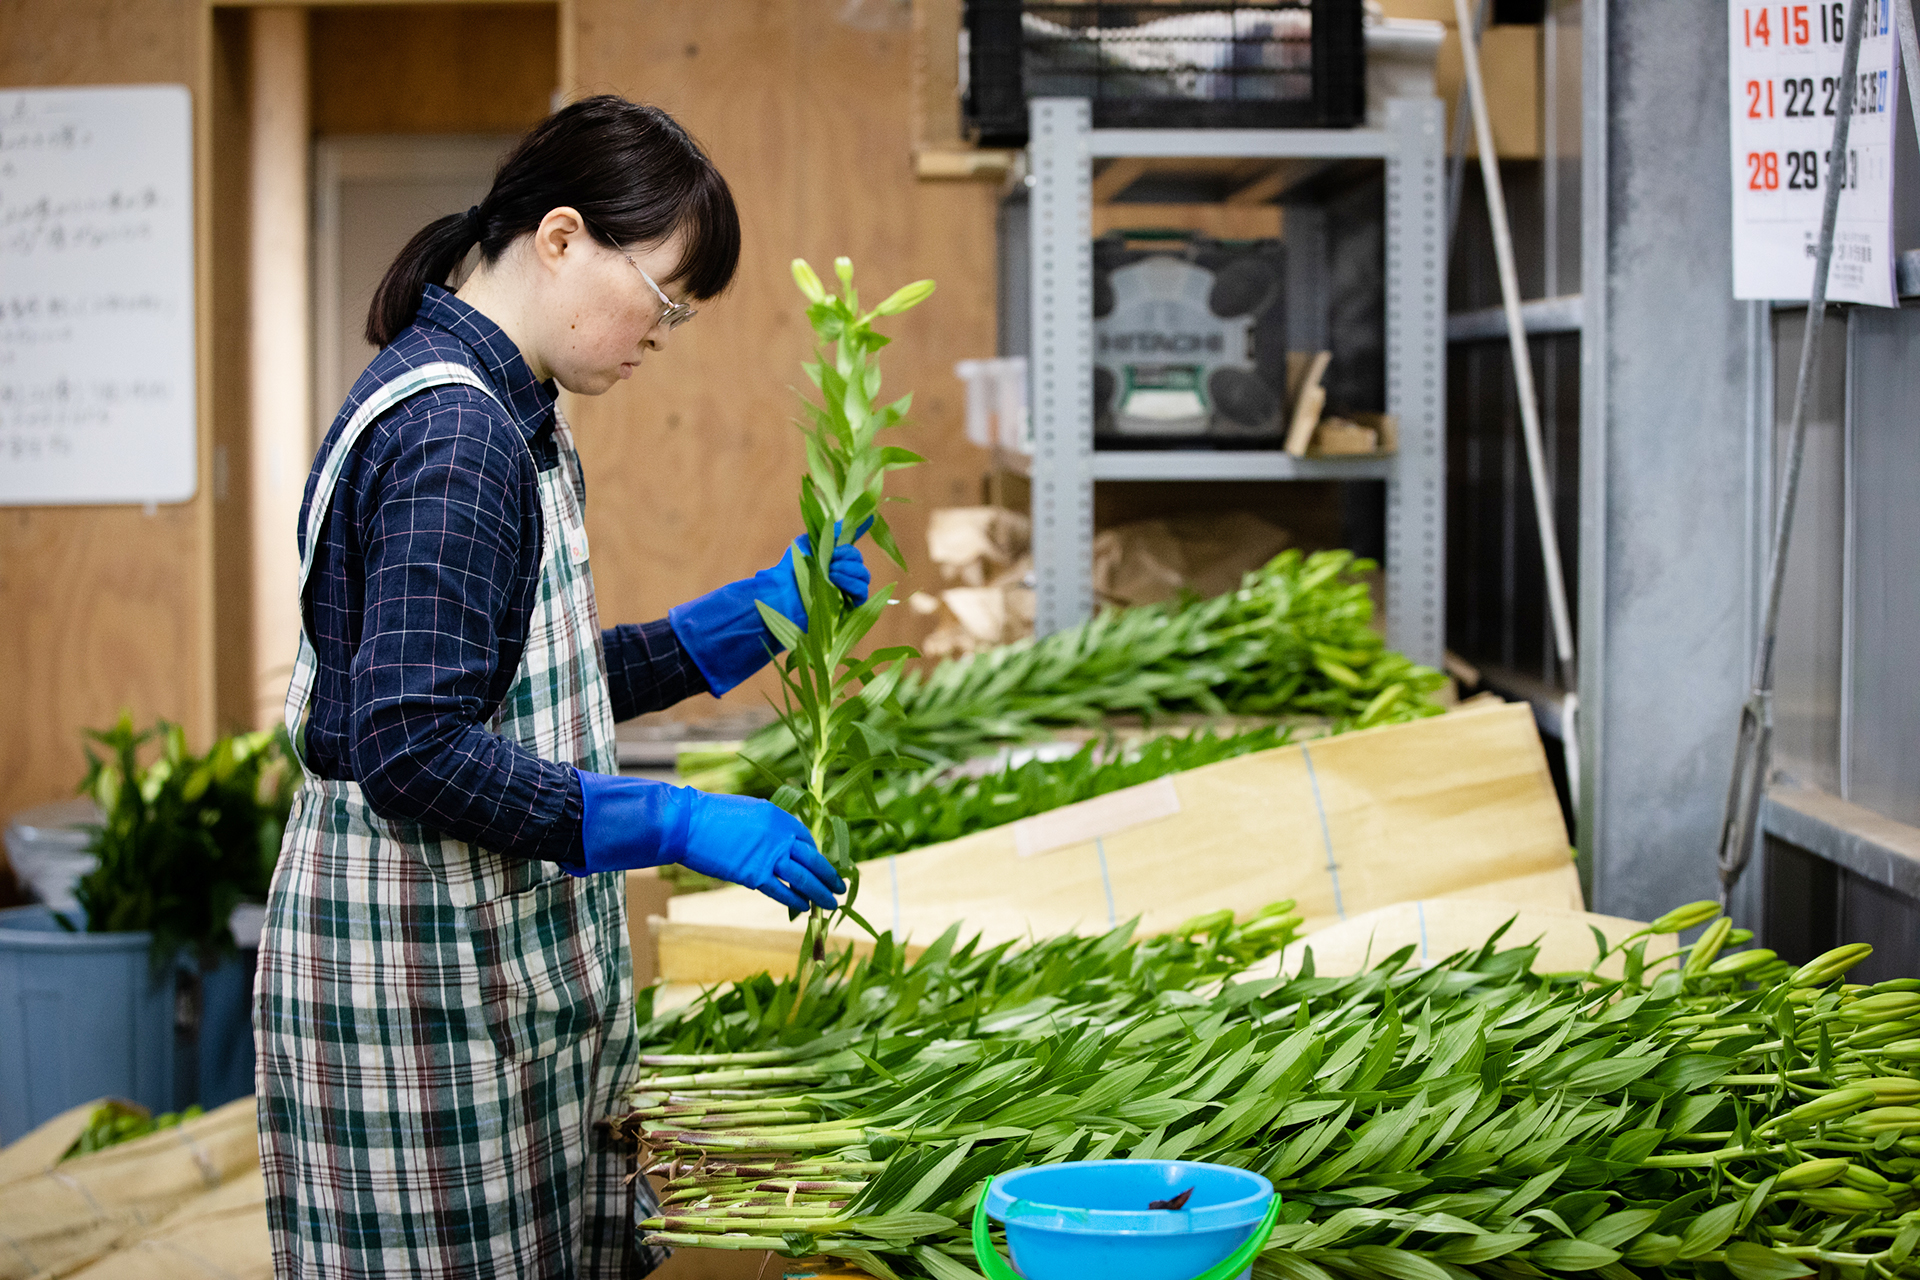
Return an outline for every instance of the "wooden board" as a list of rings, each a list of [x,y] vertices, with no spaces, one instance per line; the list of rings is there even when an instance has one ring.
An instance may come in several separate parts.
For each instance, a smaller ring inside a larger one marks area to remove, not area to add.
[[[1276,900],[1295,899],[1309,929],[1402,900],[1467,897],[1574,910],[1582,906],[1563,821],[1529,709],[1517,703],[1326,739],[1227,761],[922,850],[865,864],[860,908],[873,925],[925,945],[957,920],[993,941],[1102,929],[1138,916],[1142,932],[1160,932],[1223,906],[1244,913]],[[673,898],[659,939],[661,975],[668,981],[718,981],[758,971],[791,972],[800,930],[776,903],[750,890],[731,888]]]
[[[444,3],[394,7],[317,8],[311,16],[312,124],[316,135],[495,133],[521,133],[549,113],[558,71],[559,16],[554,4],[475,4]]]

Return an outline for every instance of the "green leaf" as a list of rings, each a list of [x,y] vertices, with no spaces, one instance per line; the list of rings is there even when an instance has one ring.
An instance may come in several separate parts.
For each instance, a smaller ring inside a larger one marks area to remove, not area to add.
[[[1618,1251],[1576,1239],[1549,1240],[1534,1246],[1529,1251],[1528,1260],[1536,1266],[1550,1270],[1573,1272],[1594,1270],[1620,1260],[1621,1255]]]
[[[1539,1239],[1537,1232],[1497,1232],[1448,1241],[1432,1252],[1436,1259],[1464,1266],[1470,1266],[1504,1256]]]
[[[1648,1233],[1638,1238],[1623,1254],[1623,1260],[1634,1266],[1664,1267],[1673,1262],[1679,1257],[1682,1242],[1680,1237],[1655,1233]]]
[[[920,1210],[936,1194],[965,1158],[972,1144],[958,1143],[935,1163],[893,1207],[894,1212],[905,1213]]]
[[[927,1246],[919,1246],[913,1250],[912,1256],[923,1266],[934,1280],[984,1280],[980,1273],[956,1261],[935,1249]]]
[[[1346,1255],[1368,1271],[1395,1280],[1453,1280],[1448,1272],[1429,1258],[1408,1250],[1376,1245],[1359,1245],[1346,1250]]]
[[[762,620],[781,647],[791,650],[798,650],[802,647],[804,634],[793,622],[763,601],[755,601],[756,607]]]
[[[850,1219],[849,1226],[863,1234],[893,1242],[902,1242],[951,1230],[958,1224],[953,1218],[926,1212],[891,1212],[887,1214]]]
[[[1639,1079],[1660,1064],[1657,1057],[1641,1056],[1591,1062],[1579,1067],[1567,1078],[1563,1087],[1572,1093],[1595,1094],[1614,1092]]]
[[[1287,1250],[1269,1250],[1259,1255],[1256,1259],[1253,1270],[1258,1280],[1334,1280],[1333,1275],[1315,1263]]]
[[[870,535],[875,544],[897,565],[904,570],[908,566],[895,541],[889,524],[884,517],[876,514]]]
[[[880,451],[880,466],[887,471],[925,463],[926,459],[921,455],[910,450],[895,446],[887,446]]]
[[[1656,1209],[1636,1209],[1612,1213],[1598,1219],[1580,1232],[1579,1237],[1587,1242],[1609,1248],[1617,1248],[1652,1228],[1661,1214]]]
[[[1683,1232],[1676,1257],[1683,1260],[1697,1259],[1719,1248],[1734,1231],[1742,1206],[1741,1201],[1733,1201],[1716,1207],[1696,1217]]]
[[[879,1280],[900,1280],[899,1275],[878,1256],[869,1250],[835,1246],[831,1252],[832,1256],[845,1258],[855,1263],[862,1272]]]
[[[1794,1280],[1815,1274],[1814,1270],[1797,1258],[1758,1244],[1745,1241],[1736,1241],[1727,1245],[1725,1252],[1725,1264],[1738,1280]]]

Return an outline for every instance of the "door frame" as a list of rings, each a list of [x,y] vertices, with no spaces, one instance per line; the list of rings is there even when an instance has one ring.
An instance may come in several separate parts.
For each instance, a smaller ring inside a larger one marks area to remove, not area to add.
[[[491,170],[518,139],[506,135],[473,134],[465,135],[345,135],[317,138],[313,145],[313,234],[312,295],[314,302],[313,389],[313,445],[317,447],[339,409],[337,398],[343,354],[339,340],[342,257],[341,196],[346,183],[385,179],[458,180]]]

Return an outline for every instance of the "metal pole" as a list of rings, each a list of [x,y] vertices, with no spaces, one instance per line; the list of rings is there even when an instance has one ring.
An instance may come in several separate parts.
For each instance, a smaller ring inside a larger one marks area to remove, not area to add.
[[[1562,707],[1562,738],[1572,799],[1578,805],[1577,684],[1574,641],[1562,563],[1552,508],[1552,493],[1546,469],[1537,398],[1522,314],[1512,241],[1478,54],[1478,42],[1465,0],[1454,0],[1461,41],[1464,80],[1471,108],[1493,240],[1525,446],[1557,659],[1565,694]]]
[[[1464,75],[1456,96],[1452,126],[1448,147],[1449,165],[1446,245],[1450,257],[1456,233],[1464,185],[1466,132],[1469,124],[1468,85]],[[1477,0],[1472,30],[1476,41],[1485,29],[1489,0]]]
[[[1825,318],[1827,287],[1840,195],[1848,168],[1846,151],[1857,86],[1857,70],[1864,23],[1865,0],[1850,0],[1840,78],[1841,86],[1829,159],[1828,174],[1789,431],[1789,443],[1773,535],[1760,637],[1753,664],[1751,691],[1742,711],[1735,761],[1717,854],[1723,907],[1750,859],[1757,830],[1759,810],[1770,766],[1774,661],[1786,563],[1804,454],[1807,408],[1819,334]]]
[[[1901,53],[1902,71],[1907,86],[1912,118],[1920,131],[1920,39],[1916,38],[1915,22],[1910,0],[1895,0],[1895,16]]]

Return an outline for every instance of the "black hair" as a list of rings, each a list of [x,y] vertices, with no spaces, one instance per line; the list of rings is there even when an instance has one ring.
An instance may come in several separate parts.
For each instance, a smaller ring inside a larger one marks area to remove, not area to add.
[[[490,264],[515,240],[534,231],[548,211],[566,204],[583,215],[589,235],[611,247],[660,243],[677,232],[685,233],[685,255],[672,276],[695,299],[709,299],[725,289],[737,268],[740,246],[739,218],[728,184],[699,145],[665,111],[610,95],[585,98],[554,113],[528,133],[501,163],[486,198],[471,210],[440,218],[419,231],[398,254],[375,291],[364,336],[377,347],[384,347],[415,319],[427,283],[442,284],[475,244]]]

